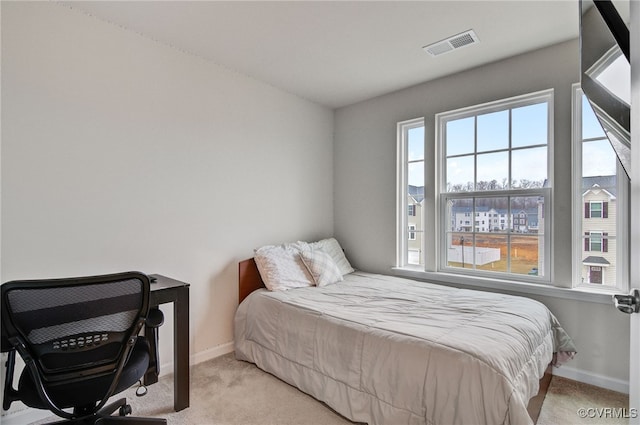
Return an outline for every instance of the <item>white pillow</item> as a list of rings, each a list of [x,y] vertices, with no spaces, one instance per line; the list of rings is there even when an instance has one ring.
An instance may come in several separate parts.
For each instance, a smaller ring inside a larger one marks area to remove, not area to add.
[[[311,249],[320,249],[329,254],[334,261],[341,273],[343,275],[351,273],[355,271],[352,267],[347,259],[344,254],[344,252],[337,240],[334,238],[329,238],[314,242],[309,244]]]
[[[321,287],[336,283],[344,280],[343,277],[334,261],[329,254],[321,250],[309,250],[307,251],[301,251],[299,254],[303,262],[313,277],[316,286]]]
[[[287,246],[266,246],[256,250],[254,258],[259,271],[267,289],[272,291],[303,287],[314,286],[313,278],[300,258],[298,250]]]

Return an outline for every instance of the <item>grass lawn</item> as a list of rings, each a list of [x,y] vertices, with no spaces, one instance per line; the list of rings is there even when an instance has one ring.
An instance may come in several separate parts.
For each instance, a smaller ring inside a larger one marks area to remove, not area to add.
[[[520,274],[527,274],[534,268],[538,268],[538,235],[515,235],[511,234],[511,273]],[[500,260],[480,266],[475,267],[480,270],[507,272],[507,234],[476,234],[475,241],[477,247],[484,247],[500,249]],[[472,236],[468,233],[453,233],[452,236],[453,245],[460,245],[460,238],[465,236],[465,246],[471,246]],[[462,267],[462,263],[458,262],[449,262],[448,265],[452,267]],[[473,265],[465,262],[464,268],[472,269]]]

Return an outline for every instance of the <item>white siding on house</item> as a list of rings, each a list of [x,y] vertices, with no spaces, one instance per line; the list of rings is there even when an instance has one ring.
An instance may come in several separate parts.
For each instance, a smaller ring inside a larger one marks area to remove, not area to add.
[[[615,238],[616,232],[617,210],[616,198],[604,189],[593,187],[585,192],[583,196],[583,208],[591,212],[591,202],[605,207],[598,217],[587,217],[590,213],[583,211],[584,216],[582,229],[583,241],[582,248],[583,252],[582,278],[582,283],[594,283],[615,286],[616,278],[616,260],[617,246]],[[587,234],[595,233],[603,235],[599,250],[595,250],[591,240]],[[592,270],[597,275],[602,272],[601,282],[593,281]]]

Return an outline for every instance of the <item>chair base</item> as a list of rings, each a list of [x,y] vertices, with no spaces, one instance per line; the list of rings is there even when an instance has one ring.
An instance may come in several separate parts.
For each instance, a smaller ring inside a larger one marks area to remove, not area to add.
[[[126,416],[131,413],[131,407],[126,402],[126,398],[121,398],[103,407],[103,408],[94,414],[89,416],[75,419],[58,421],[46,425],[106,425],[115,424],[122,425],[126,424],[133,425],[167,425],[166,419],[160,418],[149,418]],[[117,411],[120,416],[110,416]]]

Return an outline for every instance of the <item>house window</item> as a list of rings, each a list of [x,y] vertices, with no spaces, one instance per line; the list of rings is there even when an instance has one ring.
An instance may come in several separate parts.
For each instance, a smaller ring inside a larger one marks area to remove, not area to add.
[[[550,204],[549,156],[552,138],[553,90],[535,93],[436,115],[440,164],[441,169],[438,194],[442,219],[439,224],[443,237],[440,247],[440,270],[461,272],[471,269],[473,274],[531,281],[549,281],[549,250],[546,235],[550,234],[550,221],[545,219],[544,211]],[[453,227],[447,224],[459,222],[453,218],[472,210],[476,216],[492,211],[505,218],[502,228],[488,226],[462,227]],[[536,217],[536,227],[530,226],[527,219],[529,215]]]
[[[608,214],[608,202],[598,201],[593,201],[585,203],[585,218],[607,218]]]
[[[424,244],[423,237],[424,231],[423,226],[424,220],[422,207],[425,197],[425,165],[424,146],[425,135],[424,119],[421,118],[398,123],[398,133],[397,152],[399,164],[397,177],[398,191],[398,232],[397,263],[402,266],[418,266],[424,264]]]
[[[416,226],[413,224],[409,224],[408,226],[409,232],[408,236],[409,240],[413,241],[416,240],[416,234],[415,229],[416,231]]]
[[[585,245],[586,251],[596,251],[598,252],[603,251],[602,244],[602,238],[603,234],[600,232],[588,232],[588,236],[585,240]]]
[[[597,285],[600,289],[626,289],[628,259],[627,221],[628,179],[617,159],[616,155],[580,87],[577,83],[573,88],[574,134],[573,154],[574,158],[574,197],[576,208],[574,214],[574,262],[573,271],[575,286]]]

